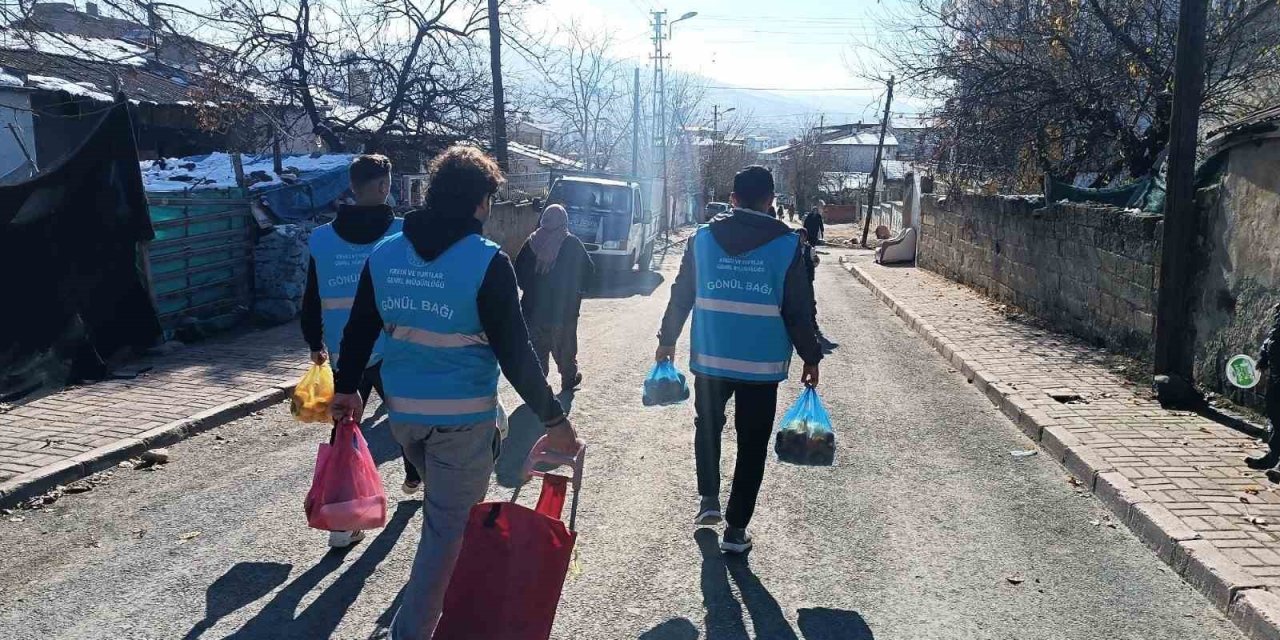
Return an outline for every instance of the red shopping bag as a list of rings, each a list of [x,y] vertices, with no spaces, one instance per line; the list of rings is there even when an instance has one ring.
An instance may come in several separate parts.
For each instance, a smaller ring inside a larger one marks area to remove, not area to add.
[[[539,441],[526,464],[526,473],[542,476],[542,489],[535,509],[529,509],[514,502],[489,502],[478,504],[471,510],[460,556],[444,600],[442,617],[433,636],[434,640],[547,640],[550,636],[564,581],[568,571],[576,538],[574,528],[585,446],[571,459],[546,452],[543,441]],[[569,527],[560,519],[570,479],[563,476],[530,471],[534,462],[566,464],[574,468],[574,496]]]
[[[332,444],[320,444],[312,484],[305,501],[304,508],[310,527],[330,531],[350,531],[376,529],[386,525],[386,497],[381,478],[368,446],[356,422],[348,416],[337,425]]]

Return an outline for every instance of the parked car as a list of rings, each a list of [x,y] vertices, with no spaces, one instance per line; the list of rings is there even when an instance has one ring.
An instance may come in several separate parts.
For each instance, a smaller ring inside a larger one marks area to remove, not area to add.
[[[618,180],[571,176],[558,178],[550,189],[546,204],[559,204],[568,211],[569,228],[584,244],[598,269],[630,270],[637,265],[644,271],[650,268],[657,236],[658,226],[653,211],[647,208],[639,183]]]
[[[704,223],[708,222],[717,215],[728,212],[731,208],[731,204],[720,202],[709,202],[704,209],[704,216],[702,222]]]

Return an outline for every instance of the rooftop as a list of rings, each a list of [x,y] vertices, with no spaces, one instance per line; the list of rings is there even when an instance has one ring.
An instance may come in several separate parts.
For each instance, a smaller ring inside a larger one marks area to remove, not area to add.
[[[508,150],[512,153],[537,160],[540,164],[555,167],[581,169],[582,163],[572,159],[549,152],[537,147],[528,146],[514,141],[508,141]]]

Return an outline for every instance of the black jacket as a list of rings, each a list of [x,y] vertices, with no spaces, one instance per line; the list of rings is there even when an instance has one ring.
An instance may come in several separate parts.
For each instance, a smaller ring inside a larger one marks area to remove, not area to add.
[[[815,211],[806,215],[802,223],[808,234],[812,242],[816,243],[823,238],[825,227],[823,216],[819,212]]]
[[[476,299],[481,324],[503,373],[530,408],[545,423],[555,422],[565,413],[546,381],[531,343],[520,307],[516,278],[509,257],[499,250],[489,264]],[[335,388],[340,393],[355,393],[375,343],[384,326],[377,304],[370,271],[367,264],[360,278],[351,314],[341,342],[341,362],[335,377]],[[428,261],[434,260],[455,243],[469,235],[482,233],[483,223],[470,216],[446,216],[419,209],[405,217],[404,233],[420,257]]]
[[[345,241],[354,244],[368,244],[374,242],[383,236],[394,220],[394,215],[390,206],[384,205],[371,206],[341,205],[332,226],[336,234]],[[318,288],[316,264],[313,256],[309,263],[307,281],[302,304],[300,322],[303,335],[311,351],[319,351],[325,348],[321,301]],[[336,340],[340,340],[342,336],[332,336]]]
[[[551,271],[544,274],[537,273],[537,256],[528,242],[519,253],[515,265],[517,280],[524,293],[521,302],[523,314],[529,326],[542,327],[575,323],[579,315],[582,296],[594,271],[592,260],[580,240],[571,235],[564,240]]]
[[[782,317],[792,344],[806,365],[817,365],[824,354],[818,340],[813,312],[814,296],[808,268],[802,252],[799,247],[785,274],[783,294]],[[708,226],[716,242],[730,255],[740,255],[763,245],[783,235],[793,232],[789,226],[764,214],[738,209],[718,216]],[[680,269],[671,291],[671,298],[663,318],[661,330],[658,336],[660,345],[671,346],[675,344],[694,305],[697,293],[693,238],[689,238]]]

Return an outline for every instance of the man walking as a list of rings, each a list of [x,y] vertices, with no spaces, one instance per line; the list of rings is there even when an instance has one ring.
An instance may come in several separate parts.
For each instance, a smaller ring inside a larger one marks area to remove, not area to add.
[[[518,255],[515,266],[518,283],[524,292],[521,305],[544,376],[549,372],[549,359],[554,358],[560,374],[562,391],[578,388],[583,378],[577,363],[578,344],[577,331],[583,292],[594,271],[593,263],[582,242],[568,230],[568,213],[562,206],[553,204],[543,211],[538,230],[532,233]]]
[[[349,166],[350,187],[356,202],[339,206],[335,220],[314,230],[309,239],[311,258],[300,318],[304,338],[309,345],[313,364],[322,365],[330,359],[337,365],[341,353],[337,348],[349,317],[358,279],[366,259],[380,240],[401,231],[402,221],[394,217],[391,207],[386,204],[391,184],[391,162],[383,155],[360,155]],[[362,402],[366,403],[375,387],[385,402],[380,376],[381,356],[379,342],[369,360],[370,365],[362,374],[359,389]],[[401,489],[408,495],[420,491],[421,483],[417,469],[405,458],[405,479]],[[363,539],[363,532],[330,532],[329,543],[331,547],[346,547]]]
[[[543,376],[521,314],[515,276],[509,258],[481,234],[503,174],[494,161],[474,147],[456,145],[432,160],[425,207],[406,216],[403,233],[384,240],[371,254],[360,277],[349,322],[344,333],[332,407],[335,418],[350,415],[358,419],[364,407],[357,392],[360,375],[380,334],[386,333],[382,370],[393,434],[427,483],[422,534],[402,603],[391,625],[392,640],[429,640],[438,622],[445,593],[458,556],[469,511],[485,495],[501,441],[496,423],[499,367],[546,429],[552,450],[571,455],[580,447],[575,432]]]
[[[825,228],[824,219],[821,212],[821,205],[814,207],[810,213],[805,216],[802,224],[808,234],[809,242],[814,246],[822,245]]]
[[[752,538],[747,531],[763,476],[776,409],[778,384],[786,378],[793,347],[804,362],[802,382],[816,387],[822,355],[814,327],[813,295],[798,237],[786,224],[764,213],[774,196],[773,176],[765,167],[749,166],[735,175],[731,213],[699,229],[688,243],[661,327],[655,358],[659,362],[675,358],[675,346],[688,315],[693,312],[691,368],[695,375],[695,451],[698,489],[701,499],[695,522],[703,526],[728,521],[720,549],[739,554],[752,548]],[[736,398],[735,423],[738,439],[738,451],[727,512],[721,515],[719,465],[726,404]]]

